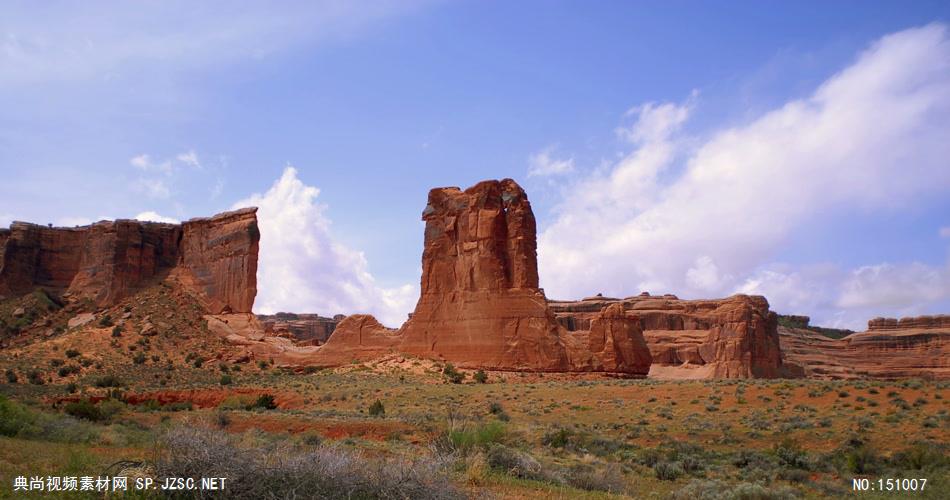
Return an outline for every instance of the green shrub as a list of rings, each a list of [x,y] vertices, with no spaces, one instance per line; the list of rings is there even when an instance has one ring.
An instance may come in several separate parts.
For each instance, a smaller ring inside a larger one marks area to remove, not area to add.
[[[491,422],[475,427],[471,427],[463,429],[453,430],[448,433],[448,437],[453,449],[466,452],[475,448],[483,448],[489,445],[503,442],[507,432],[506,428],[501,422]]]
[[[112,337],[117,338],[122,336],[122,327],[118,325],[117,325],[113,327],[111,334]]]
[[[49,361],[50,366],[55,367],[63,366],[65,363],[65,361],[61,359],[53,359]]]
[[[268,410],[272,410],[277,408],[274,396],[270,394],[261,394],[252,404],[247,407],[248,410],[259,408]]]
[[[228,385],[232,384],[233,381],[231,376],[226,374],[225,374],[220,377],[219,384],[222,385]]]
[[[0,394],[0,435],[11,437],[17,436],[23,429],[34,424],[36,419],[33,413],[23,406],[15,402],[9,400],[4,396]]]
[[[457,384],[461,384],[465,377],[465,374],[457,371],[451,363],[447,363],[443,369],[442,372],[446,379],[452,383]]]
[[[31,370],[28,374],[28,379],[31,384],[38,385],[42,385],[46,382],[43,378],[42,373],[36,370]]]
[[[80,355],[80,351],[73,349],[66,349],[65,354],[68,358],[72,358],[76,357]]]
[[[99,326],[102,327],[110,327],[114,325],[111,316],[107,314],[102,317],[99,322]]]
[[[18,377],[16,373],[11,369],[7,369],[5,372],[5,377],[7,382],[11,384],[14,384],[18,382]]]
[[[482,370],[478,370],[474,375],[473,377],[476,382],[479,383],[483,384],[487,382],[488,378],[487,374]]]
[[[383,405],[379,399],[378,399],[369,407],[368,411],[369,415],[374,416],[380,416],[385,415],[385,410]]]
[[[75,365],[68,365],[66,366],[62,366],[58,371],[58,375],[61,377],[65,377],[74,374],[78,373],[82,370],[79,366]]]
[[[93,380],[93,385],[97,387],[103,388],[114,387],[118,387],[122,386],[122,381],[117,376],[113,374],[101,376]]]
[[[549,431],[543,435],[541,441],[544,446],[555,448],[564,448],[569,446],[574,435],[573,431],[563,428],[553,431]]]
[[[69,403],[64,408],[65,413],[76,418],[97,422],[104,420],[105,418],[99,408],[94,404],[87,400],[81,400],[81,401]]]

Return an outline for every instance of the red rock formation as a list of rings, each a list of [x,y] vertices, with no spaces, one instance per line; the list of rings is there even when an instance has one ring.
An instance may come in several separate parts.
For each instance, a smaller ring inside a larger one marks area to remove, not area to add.
[[[260,234],[257,225],[256,208],[249,208],[220,214],[210,218],[191,219],[182,224],[182,237],[180,245],[181,264],[174,269],[173,276],[191,289],[197,290],[207,309],[213,312],[251,312],[257,290],[257,263]]]
[[[54,228],[14,221],[9,230],[0,233],[0,294],[22,294],[39,287],[58,293],[67,293],[77,298],[88,298],[101,307],[112,305],[149,280],[170,277],[179,281],[213,312],[234,311],[250,311],[256,291],[256,267],[259,235],[256,224],[255,208],[221,214],[209,219],[195,219],[179,225],[123,220],[73,228]]]
[[[764,297],[739,295],[719,300],[680,300],[672,295],[657,297],[642,294],[624,299],[593,297],[573,302],[552,301],[551,305],[560,323],[570,330],[581,331],[594,328],[596,314],[606,306],[619,308],[627,317],[638,321],[652,356],[651,376],[670,378],[716,378],[777,377],[782,375],[776,319]]]
[[[894,318],[883,318],[879,317],[868,321],[868,332],[895,330],[926,329],[932,329],[936,328],[945,329],[950,329],[950,315],[926,315],[928,316],[908,317],[904,317],[899,320]]]
[[[267,333],[280,336],[285,335],[297,341],[298,345],[320,345],[326,342],[339,323],[346,316],[337,315],[332,318],[324,317],[317,314],[301,314],[280,312],[272,315],[257,315],[258,320],[262,323]]]
[[[525,192],[512,179],[482,182],[464,191],[454,187],[432,189],[422,219],[426,221],[421,295],[412,317],[395,333],[365,316],[341,321],[327,343],[306,358],[311,364],[333,365],[371,357],[394,350],[413,355],[443,359],[461,367],[535,371],[605,371],[644,375],[649,365],[647,352],[641,348],[643,334],[620,318],[604,315],[595,340],[571,335],[559,325],[538,285],[535,219]]]
[[[590,352],[595,355],[599,354],[595,359],[599,358],[603,365],[602,369],[606,371],[644,373],[649,371],[652,360],[652,355],[645,341],[639,317],[626,315],[621,304],[611,304],[591,319],[588,337],[588,344]]]
[[[852,334],[840,339],[833,339],[811,330],[796,328],[779,328],[783,356],[787,365],[797,367],[806,377],[830,379],[877,378],[903,378],[912,377],[934,379],[950,379],[950,326],[947,315],[894,319],[876,318],[870,321],[868,331]]]

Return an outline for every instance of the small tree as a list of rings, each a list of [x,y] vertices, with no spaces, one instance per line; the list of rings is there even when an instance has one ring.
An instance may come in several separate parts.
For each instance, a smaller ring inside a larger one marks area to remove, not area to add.
[[[457,371],[452,363],[447,363],[443,369],[442,373],[449,381],[456,384],[460,384],[465,378],[465,374]]]
[[[385,415],[385,410],[383,405],[379,399],[378,399],[370,406],[368,411],[370,416],[380,416]]]
[[[474,375],[474,379],[477,383],[481,383],[482,384],[486,383],[488,378],[486,373],[482,370],[480,368]]]

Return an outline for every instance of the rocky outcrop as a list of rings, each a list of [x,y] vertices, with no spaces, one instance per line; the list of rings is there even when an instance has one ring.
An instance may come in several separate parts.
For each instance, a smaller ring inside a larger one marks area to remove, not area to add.
[[[588,347],[594,359],[601,361],[603,370],[607,371],[645,373],[649,371],[652,360],[652,356],[644,338],[639,317],[635,315],[630,316],[626,315],[621,304],[611,304],[594,316],[590,323],[590,329],[588,335]]]
[[[718,300],[681,300],[672,295],[656,296],[642,295],[621,299],[598,296],[576,301],[552,301],[551,305],[560,323],[569,330],[577,332],[596,329],[596,318],[605,307],[613,308],[637,323],[642,330],[652,357],[650,377],[671,378],[717,378],[778,377],[783,375],[776,319],[764,297],[740,295]]]
[[[0,233],[0,295],[24,294],[38,287],[52,292],[89,300],[100,308],[113,305],[147,282],[166,278],[178,281],[212,312],[250,311],[256,294],[256,271],[259,235],[255,207],[221,214],[211,218],[193,219],[182,224],[165,224],[129,220],[103,221],[92,225],[72,228],[49,227],[15,221],[9,229]]]
[[[950,315],[926,315],[928,316],[906,317],[899,319],[878,317],[868,321],[868,332],[899,330],[928,329],[943,329],[950,330]]]
[[[271,335],[282,336],[294,339],[300,345],[320,345],[325,343],[338,325],[346,316],[336,315],[332,318],[321,316],[317,314],[303,314],[280,312],[272,315],[257,315],[258,320],[264,325],[265,332]]]
[[[558,323],[538,285],[535,219],[526,194],[513,180],[484,181],[464,191],[456,187],[431,189],[422,217],[426,223],[422,264],[421,296],[409,320],[398,330],[387,329],[371,318],[360,315],[348,317],[338,325],[330,339],[307,358],[310,364],[334,365],[394,352],[445,360],[466,368],[536,371],[602,371],[644,376],[649,364],[641,332],[622,318],[616,318],[610,313],[602,317],[595,336],[572,335]]]
[[[947,322],[947,315],[894,319],[876,318],[869,321],[867,331],[852,334],[840,339],[830,338],[812,330],[797,328],[779,328],[782,351],[786,365],[798,368],[806,377],[828,379],[880,378],[907,378],[950,379],[950,326]]]

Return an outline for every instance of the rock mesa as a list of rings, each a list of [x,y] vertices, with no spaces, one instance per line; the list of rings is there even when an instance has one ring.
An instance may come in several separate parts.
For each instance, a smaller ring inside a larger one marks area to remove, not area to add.
[[[39,287],[58,294],[68,294],[80,299],[88,299],[98,307],[108,307],[128,296],[141,286],[155,280],[167,279],[177,281],[211,312],[250,312],[256,293],[256,277],[259,235],[255,207],[220,214],[210,218],[196,218],[180,224],[144,222],[133,220],[102,221],[91,225],[72,228],[50,227],[15,221],[9,229],[0,229],[0,295],[19,295]]]

